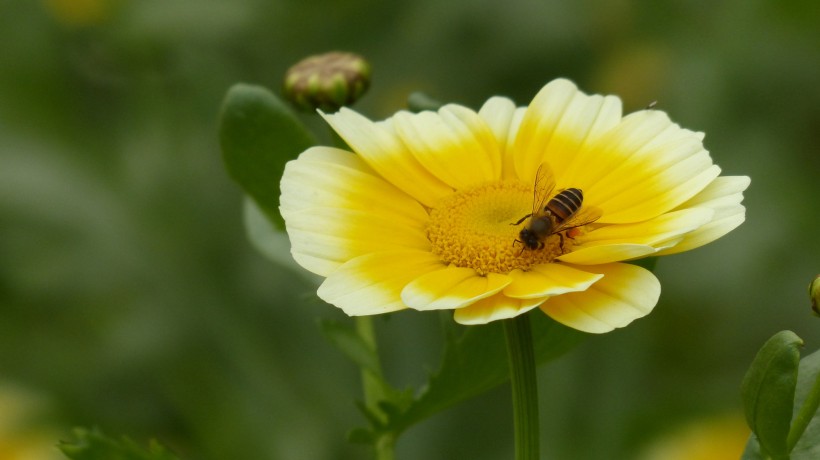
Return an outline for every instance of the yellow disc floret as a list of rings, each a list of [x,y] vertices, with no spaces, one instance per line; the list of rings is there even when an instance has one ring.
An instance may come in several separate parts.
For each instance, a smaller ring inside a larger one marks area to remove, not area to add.
[[[553,235],[546,239],[544,247],[536,250],[527,249],[517,240],[519,232],[529,223],[528,219],[517,225],[512,225],[531,212],[532,198],[532,186],[515,181],[499,181],[456,193],[443,200],[431,211],[427,232],[433,251],[446,262],[461,267],[474,268],[479,274],[496,273],[506,274],[515,269],[527,270],[533,265],[551,262],[562,253],[558,235]]]

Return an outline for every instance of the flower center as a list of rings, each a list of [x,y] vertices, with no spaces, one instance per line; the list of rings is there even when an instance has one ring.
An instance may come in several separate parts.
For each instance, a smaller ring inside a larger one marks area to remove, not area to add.
[[[557,234],[543,239],[543,247],[536,249],[526,248],[519,240],[519,232],[529,225],[530,220],[526,219],[518,225],[511,225],[532,211],[532,186],[515,181],[499,181],[456,193],[442,200],[431,212],[427,232],[428,238],[432,244],[432,251],[446,262],[461,267],[470,267],[482,275],[489,273],[508,273],[515,269],[527,270],[534,265],[552,262],[555,258],[570,249],[572,243],[569,238],[564,238],[563,250],[559,246],[561,239]]]

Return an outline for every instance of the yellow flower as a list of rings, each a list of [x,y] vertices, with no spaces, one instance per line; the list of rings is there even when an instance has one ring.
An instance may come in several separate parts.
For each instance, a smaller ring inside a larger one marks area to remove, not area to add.
[[[646,110],[623,116],[618,97],[583,94],[569,81],[560,78],[546,85],[527,108],[517,108],[508,98],[491,97],[478,112],[451,103],[434,112],[411,113],[402,111],[382,122],[373,122],[347,108],[323,117],[356,153],[330,147],[313,147],[288,164],[282,179],[280,208],[291,241],[293,258],[304,268],[326,278],[318,290],[319,297],[350,315],[370,315],[410,308],[418,310],[452,309],[459,324],[480,324],[516,316],[537,307],[557,321],[585,332],[600,333],[624,326],[652,311],[660,294],[660,284],[651,272],[623,261],[684,251],[712,242],[743,222],[742,192],[750,182],[748,177],[723,177],[702,144],[703,134],[679,128],[662,111]],[[580,214],[597,208],[601,217],[592,223],[541,239],[542,245],[523,246],[520,231],[531,226],[530,219],[512,226],[533,210],[535,180],[540,168],[554,178],[555,192],[574,187],[584,192]]]

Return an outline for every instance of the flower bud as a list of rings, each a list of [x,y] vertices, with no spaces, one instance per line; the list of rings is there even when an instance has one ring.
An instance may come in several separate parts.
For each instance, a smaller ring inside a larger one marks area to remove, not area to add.
[[[351,105],[363,95],[369,87],[371,70],[368,62],[356,54],[341,52],[330,52],[324,54],[311,56],[302,60],[290,68],[285,74],[284,87],[284,94],[294,105],[303,110],[310,111],[317,109],[330,112],[338,110],[342,106]]]
[[[811,301],[811,307],[815,314],[815,315],[820,316],[820,275],[817,275],[814,279],[809,285],[808,290]]]

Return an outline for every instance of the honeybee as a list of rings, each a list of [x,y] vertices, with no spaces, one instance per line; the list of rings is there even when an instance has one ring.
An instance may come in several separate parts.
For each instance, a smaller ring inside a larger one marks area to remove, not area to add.
[[[601,210],[595,207],[583,207],[583,194],[580,188],[569,188],[563,189],[549,199],[555,187],[555,180],[549,165],[544,163],[539,166],[534,183],[532,212],[526,215],[512,225],[519,225],[529,217],[529,224],[519,232],[519,238],[514,241],[520,243],[527,249],[536,250],[544,247],[544,241],[551,235],[558,234],[560,239],[560,247],[563,247],[564,232],[593,222],[600,218],[602,214]]]

